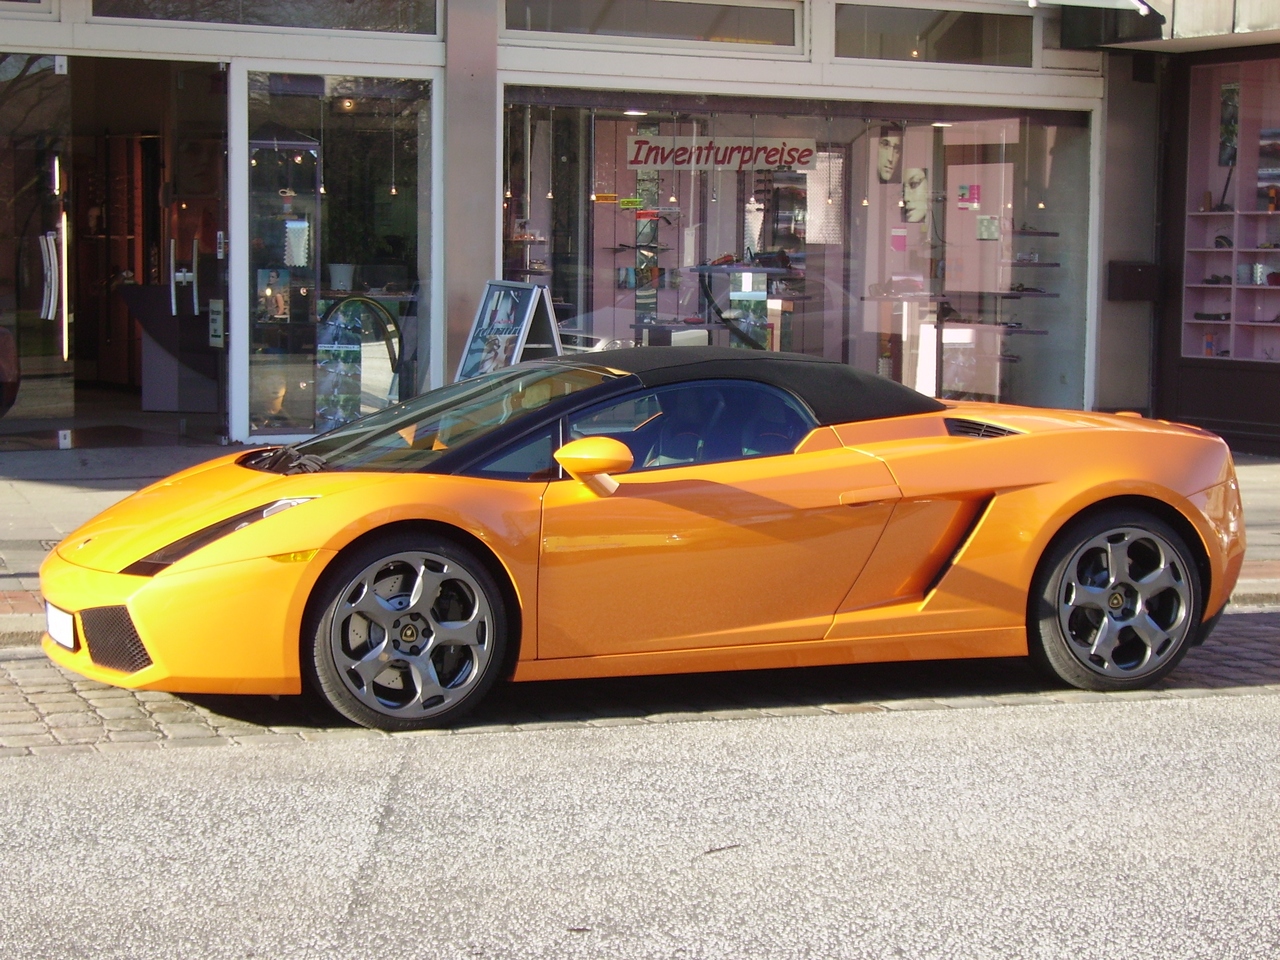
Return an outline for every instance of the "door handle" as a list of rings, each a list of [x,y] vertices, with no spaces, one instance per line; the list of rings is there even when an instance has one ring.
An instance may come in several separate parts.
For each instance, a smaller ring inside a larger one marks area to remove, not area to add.
[[[192,296],[193,314],[198,317],[200,313],[199,303],[198,280],[198,270],[199,242],[198,237],[193,237],[192,246],[191,271],[190,271],[192,290]]]
[[[177,295],[176,288],[178,284],[191,284],[195,286],[195,278],[194,261],[191,269],[179,269],[176,260],[176,238],[171,238],[169,248],[170,270],[170,287],[171,313],[175,318],[177,314]],[[193,254],[198,252],[198,240],[193,240]],[[198,309],[194,311],[198,314]]]
[[[39,236],[43,268],[43,291],[40,318],[44,320],[53,320],[56,314],[57,296],[57,250],[54,232],[50,231]]]

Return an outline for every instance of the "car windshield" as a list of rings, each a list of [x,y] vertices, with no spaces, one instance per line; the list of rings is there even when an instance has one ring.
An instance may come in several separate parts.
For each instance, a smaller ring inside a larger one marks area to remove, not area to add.
[[[422,470],[439,457],[477,440],[495,429],[536,412],[556,400],[617,378],[619,374],[602,368],[546,363],[520,365],[452,384],[365,417],[293,447],[269,452],[262,461],[251,464],[260,468],[292,473],[300,462],[305,469],[411,472]]]

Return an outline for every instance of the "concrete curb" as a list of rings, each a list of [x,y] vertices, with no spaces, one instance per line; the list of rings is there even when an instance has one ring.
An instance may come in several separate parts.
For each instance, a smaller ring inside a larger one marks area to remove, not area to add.
[[[22,646],[38,645],[43,635],[45,625],[43,614],[19,613],[17,614],[0,614],[0,648],[6,648]]]

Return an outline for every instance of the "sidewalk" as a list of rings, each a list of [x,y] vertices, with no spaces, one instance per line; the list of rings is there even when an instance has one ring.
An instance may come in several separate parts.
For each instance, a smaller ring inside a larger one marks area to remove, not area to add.
[[[4,454],[0,459],[0,648],[38,643],[44,627],[43,602],[39,596],[38,567],[49,550],[69,532],[116,501],[151,482],[186,467],[231,452],[233,448],[199,445],[38,451]],[[1244,503],[1249,544],[1244,570],[1231,599],[1232,609],[1240,611],[1280,607],[1280,459],[1241,454],[1236,458]]]

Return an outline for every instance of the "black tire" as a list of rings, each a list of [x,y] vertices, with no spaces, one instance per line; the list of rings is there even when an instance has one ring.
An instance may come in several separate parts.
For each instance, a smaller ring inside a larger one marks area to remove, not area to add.
[[[451,724],[475,707],[491,689],[507,657],[509,622],[503,591],[485,565],[469,550],[445,538],[403,531],[376,538],[341,557],[325,574],[312,595],[303,632],[302,662],[317,693],[342,715],[363,726],[389,730],[420,729]]]
[[[1029,597],[1027,626],[1030,658],[1045,675],[1085,690],[1106,691],[1141,689],[1156,682],[1172,671],[1200,634],[1203,600],[1199,571],[1192,552],[1181,535],[1161,519],[1136,509],[1110,508],[1086,514],[1069,523],[1050,544],[1037,569]]]

